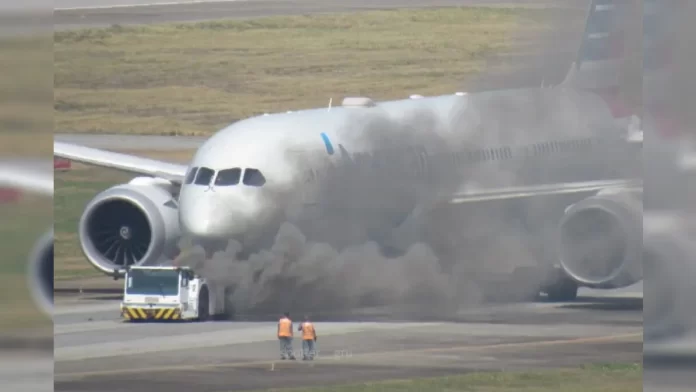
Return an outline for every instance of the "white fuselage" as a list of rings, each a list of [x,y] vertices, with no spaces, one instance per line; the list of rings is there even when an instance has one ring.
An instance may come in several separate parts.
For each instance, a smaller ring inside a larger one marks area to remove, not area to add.
[[[305,203],[315,202],[310,190],[327,175],[327,168],[343,163],[355,172],[392,181],[389,186],[442,186],[452,193],[473,182],[492,188],[532,183],[598,180],[627,175],[625,170],[616,168],[634,165],[635,161],[616,148],[612,141],[621,139],[612,126],[613,119],[602,99],[587,93],[556,88],[486,92],[478,94],[461,94],[383,102],[371,106],[326,108],[259,116],[237,122],[218,132],[202,145],[190,163],[189,169],[208,168],[206,175],[188,176],[181,189],[179,204],[180,221],[183,232],[195,238],[228,239],[270,222],[274,214],[287,208],[287,195],[300,193]],[[493,176],[481,167],[515,174],[504,176]],[[616,165],[614,172],[606,171],[606,165]],[[262,181],[253,169],[261,171]]]

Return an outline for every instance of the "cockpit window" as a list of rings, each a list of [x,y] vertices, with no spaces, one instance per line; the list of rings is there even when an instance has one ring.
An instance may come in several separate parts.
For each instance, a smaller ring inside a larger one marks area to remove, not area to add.
[[[263,186],[265,184],[266,180],[262,173],[257,169],[251,168],[247,168],[244,173],[243,182],[245,185],[259,187]]]
[[[197,185],[210,185],[211,180],[215,172],[212,169],[204,167],[200,167],[198,171],[195,181],[196,186]]]
[[[217,175],[214,184],[217,186],[228,186],[235,185],[239,184],[241,176],[241,168],[232,168],[228,169],[220,170]]]
[[[186,175],[184,183],[187,184],[191,184],[193,181],[197,172],[198,168],[199,167],[194,167],[192,168],[191,168],[187,175]]]

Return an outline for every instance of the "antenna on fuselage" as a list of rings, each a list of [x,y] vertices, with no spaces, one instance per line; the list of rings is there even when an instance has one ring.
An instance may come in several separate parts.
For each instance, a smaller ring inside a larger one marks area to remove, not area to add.
[[[332,96],[329,101],[329,105],[328,106],[327,111],[330,111],[332,107]]]

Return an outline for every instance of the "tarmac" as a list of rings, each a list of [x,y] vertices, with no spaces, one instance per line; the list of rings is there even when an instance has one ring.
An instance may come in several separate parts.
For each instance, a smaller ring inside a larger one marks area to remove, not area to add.
[[[70,296],[58,297],[54,315],[55,351],[55,391],[149,391],[155,389],[174,391],[212,391],[264,389],[278,387],[325,385],[385,379],[435,376],[480,371],[520,370],[574,366],[594,362],[634,362],[642,359],[642,299],[639,293],[626,292],[604,297],[591,297],[591,292],[573,303],[522,303],[469,308],[444,318],[430,320],[392,309],[361,309],[340,317],[333,315],[315,317],[319,339],[317,343],[318,357],[313,361],[281,361],[276,337],[276,315],[249,315],[250,320],[191,323],[131,324],[120,319],[118,301]],[[301,357],[299,344],[295,341],[296,356]]]

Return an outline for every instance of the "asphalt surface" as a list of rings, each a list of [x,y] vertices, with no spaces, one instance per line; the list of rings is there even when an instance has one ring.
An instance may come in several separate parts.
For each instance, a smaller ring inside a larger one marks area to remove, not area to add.
[[[314,362],[280,361],[275,333],[275,321],[230,321],[202,323],[152,324],[132,324],[120,321],[117,302],[57,297],[55,316],[55,391],[149,391],[155,389],[174,391],[212,391],[258,389],[286,386],[322,385],[392,378],[434,376],[480,370],[516,370],[565,367],[594,362],[639,361],[642,356],[642,301],[639,294],[629,292],[622,298],[583,298],[571,304],[526,303],[466,309],[444,320],[428,319],[410,321],[383,310],[357,311],[344,317],[317,317],[318,357]],[[299,356],[300,349],[296,341],[293,347]]]
[[[424,8],[473,5],[506,6],[513,4],[517,6],[543,6],[563,4],[578,7],[577,1],[567,0],[433,0],[426,1],[418,0],[226,0],[219,1],[151,0],[58,0],[55,3],[54,24],[55,30],[60,30],[89,27],[109,26],[115,24],[123,25],[174,22],[185,22],[227,18],[248,18],[279,15],[294,15],[399,8]]]

